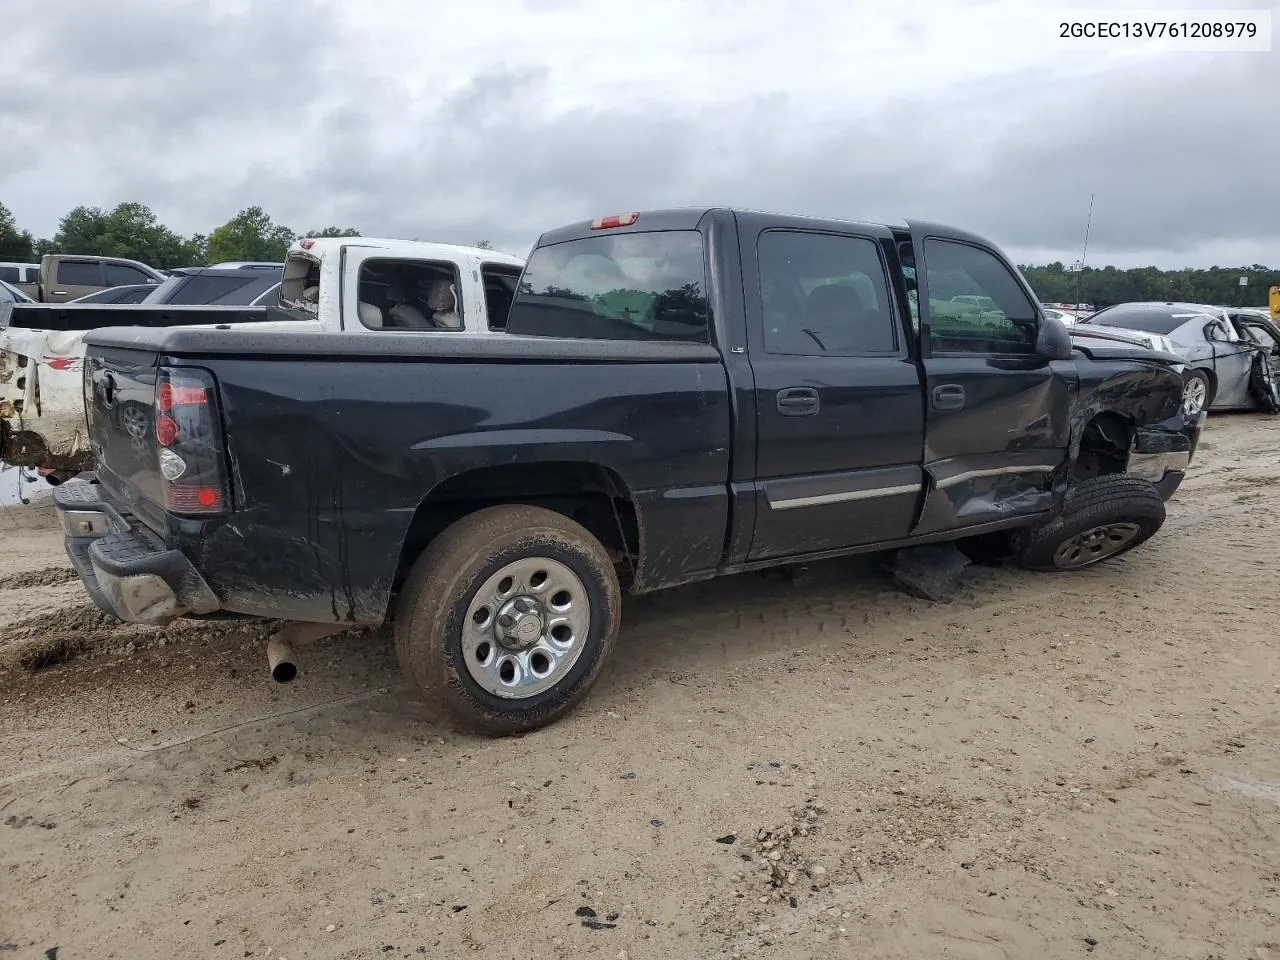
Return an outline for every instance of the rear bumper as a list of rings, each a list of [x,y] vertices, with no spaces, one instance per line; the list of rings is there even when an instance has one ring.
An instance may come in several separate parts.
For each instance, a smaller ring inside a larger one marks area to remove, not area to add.
[[[127,514],[122,514],[101,499],[97,486],[85,483],[69,483],[55,487],[53,500],[62,525],[66,552],[91,597],[100,609],[126,622],[162,625],[187,614],[210,614],[221,607],[216,595],[182,552],[167,548],[153,533]]]

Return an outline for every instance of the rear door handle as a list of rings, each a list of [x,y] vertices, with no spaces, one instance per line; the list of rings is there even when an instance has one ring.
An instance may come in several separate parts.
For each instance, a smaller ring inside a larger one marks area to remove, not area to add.
[[[959,410],[964,407],[966,399],[965,391],[963,387],[957,384],[943,384],[935,387],[932,393],[932,400],[934,408],[938,410]]]
[[[817,390],[806,387],[793,387],[778,391],[776,398],[776,407],[779,415],[793,417],[815,415],[820,410],[820,402]]]

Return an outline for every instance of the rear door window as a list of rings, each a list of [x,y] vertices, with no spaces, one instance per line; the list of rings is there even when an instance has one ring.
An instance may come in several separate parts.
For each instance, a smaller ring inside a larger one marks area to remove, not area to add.
[[[771,354],[810,356],[859,356],[893,354],[898,350],[895,316],[890,304],[885,270],[878,244],[869,238],[772,230],[759,237],[758,248],[765,350]]]
[[[511,307],[514,301],[521,273],[517,268],[485,264],[481,269],[489,328],[495,330],[505,329]]]
[[[369,329],[408,330],[449,330],[458,331],[463,329],[463,306],[460,291],[461,287],[456,266],[452,263],[388,258],[371,258],[362,264],[359,275],[357,320]]]
[[[106,263],[104,267],[106,282],[109,286],[116,286],[149,283],[152,279],[150,276],[134,267],[122,264]]]
[[[99,262],[87,261],[63,260],[59,262],[57,272],[57,283],[61,285],[78,286],[104,286],[102,266]]]
[[[653,232],[592,236],[535,249],[524,271],[507,323],[508,332],[528,335],[593,339],[710,342],[710,323],[702,235],[695,231],[661,231]]]

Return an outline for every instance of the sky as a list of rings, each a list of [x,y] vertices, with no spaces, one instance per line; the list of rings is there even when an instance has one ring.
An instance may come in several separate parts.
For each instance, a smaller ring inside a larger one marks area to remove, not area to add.
[[[4,20],[0,85],[0,199],[36,236],[50,236],[70,208],[140,201],[180,234],[205,233],[251,204],[299,232],[328,225],[354,226],[366,235],[467,243],[486,238],[499,248],[524,255],[542,231],[595,216],[668,206],[732,205],[797,214],[901,222],[905,217],[943,221],[986,235],[1023,264],[1080,258],[1092,194],[1089,264],[1181,266],[1280,264],[1280,54],[1085,50],[1056,38],[1053,22],[1066,5],[1027,0],[476,0],[110,0],[58,0]],[[1277,9],[1259,0],[1175,2],[1110,0],[1106,8]]]

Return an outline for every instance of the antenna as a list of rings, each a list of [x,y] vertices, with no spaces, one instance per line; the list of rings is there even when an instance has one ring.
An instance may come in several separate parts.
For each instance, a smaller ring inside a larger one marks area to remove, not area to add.
[[[1087,255],[1088,242],[1091,229],[1092,212],[1094,204],[1095,194],[1091,193],[1085,234],[1081,260],[1077,278],[1077,292],[1076,301],[1077,305],[1081,303],[1081,287]]]

